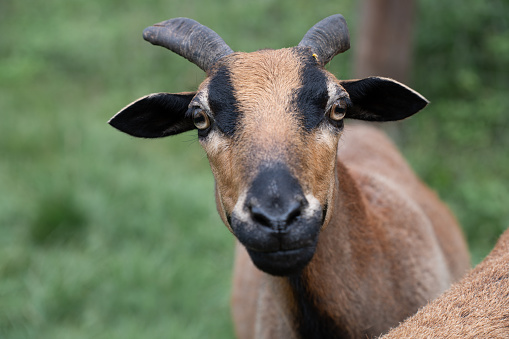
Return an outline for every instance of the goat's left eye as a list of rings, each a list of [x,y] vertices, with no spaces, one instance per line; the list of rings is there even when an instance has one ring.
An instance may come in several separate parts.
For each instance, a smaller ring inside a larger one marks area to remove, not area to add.
[[[204,110],[200,108],[195,108],[193,111],[193,122],[196,127],[200,130],[202,130],[207,129],[210,125],[210,120],[208,116]]]
[[[332,107],[329,113],[329,117],[331,120],[338,121],[342,120],[345,117],[347,104],[343,101],[337,101]]]

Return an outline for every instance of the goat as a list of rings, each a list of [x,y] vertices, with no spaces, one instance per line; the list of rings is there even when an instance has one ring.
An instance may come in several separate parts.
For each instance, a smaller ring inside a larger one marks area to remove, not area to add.
[[[311,28],[296,47],[273,50],[265,49],[249,53],[235,52],[211,29],[187,18],[171,19],[145,29],[144,38],[153,44],[165,47],[189,60],[205,71],[207,76],[195,93],[157,93],[140,98],[123,109],[109,121],[112,126],[135,137],[157,138],[197,129],[198,138],[208,157],[215,180],[216,205],[221,219],[237,239],[232,300],[232,310],[237,336],[241,338],[340,338],[374,336],[385,332],[442,292],[469,269],[469,255],[463,235],[450,211],[413,173],[391,142],[380,131],[364,126],[343,127],[345,118],[373,121],[392,121],[407,118],[426,106],[428,101],[417,92],[392,79],[377,77],[354,80],[339,80],[324,68],[333,57],[349,48],[349,35],[345,19],[339,14],[324,19]],[[338,143],[343,133],[344,137],[338,153]]]
[[[419,312],[385,335],[381,339],[403,338],[509,338],[509,230],[506,230],[500,238],[492,252],[468,274],[441,296],[423,308]]]

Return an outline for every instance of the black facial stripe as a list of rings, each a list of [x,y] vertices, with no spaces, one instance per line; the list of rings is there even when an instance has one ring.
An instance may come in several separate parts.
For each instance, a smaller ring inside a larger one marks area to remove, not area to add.
[[[318,66],[314,57],[310,56],[306,59],[302,74],[302,86],[297,92],[294,99],[294,104],[298,111],[299,117],[303,123],[304,128],[308,131],[312,130],[314,128],[323,120],[328,99],[327,77],[319,66]]]
[[[239,116],[239,111],[237,101],[235,97],[235,91],[231,81],[231,74],[229,70],[226,66],[221,66],[214,74],[211,79],[208,88],[208,94],[209,106],[214,116],[216,124],[220,131],[232,137],[236,130]]]

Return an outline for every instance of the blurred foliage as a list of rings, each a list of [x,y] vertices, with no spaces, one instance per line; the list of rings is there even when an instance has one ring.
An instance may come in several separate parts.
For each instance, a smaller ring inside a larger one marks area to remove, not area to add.
[[[59,244],[63,244],[77,240],[83,235],[86,222],[86,215],[82,212],[72,196],[69,196],[70,190],[62,194],[44,196],[42,201],[36,203],[35,218],[31,223],[30,234],[34,245]]]
[[[127,103],[150,92],[194,90],[204,77],[197,67],[161,48],[152,47],[141,39],[141,30],[150,24],[179,16],[191,17],[216,30],[235,50],[250,51],[265,47],[276,48],[295,45],[311,25],[333,13],[343,12],[350,25],[353,46],[356,40],[356,2],[350,1],[261,0],[257,1],[164,1],[160,0],[48,1],[8,0],[0,3],[0,190],[0,338],[232,338],[229,304],[233,238],[218,219],[213,198],[213,180],[205,157],[192,133],[164,140],[139,140],[117,133],[105,121]],[[396,139],[418,173],[448,202],[465,228],[476,263],[490,250],[499,234],[509,225],[509,198],[508,117],[509,26],[507,1],[456,0],[445,2],[420,0],[416,34],[413,86],[432,101],[428,109],[401,124]],[[351,52],[335,58],[327,68],[342,78],[350,78]]]
[[[401,129],[401,144],[404,152],[424,180],[438,191],[443,199],[447,201],[459,219],[466,233],[471,247],[473,262],[478,262],[489,252],[498,237],[509,225],[509,157],[507,151],[509,147],[509,113],[509,37],[508,2],[496,0],[472,2],[449,1],[445,2],[422,0],[420,6],[416,36],[413,85],[432,102],[424,111],[404,124]]]

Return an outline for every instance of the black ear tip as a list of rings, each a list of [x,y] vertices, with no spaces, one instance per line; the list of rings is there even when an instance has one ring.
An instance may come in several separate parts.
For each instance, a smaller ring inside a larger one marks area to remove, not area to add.
[[[132,118],[127,116],[129,111],[125,109],[115,115],[109,120],[107,122],[109,125],[118,130],[125,133],[135,136],[137,136],[135,131],[126,122],[126,118]]]
[[[120,126],[119,119],[117,119],[117,115],[119,114],[116,114],[116,115],[109,119],[107,122],[109,125],[117,129],[121,130]]]
[[[107,124],[108,124],[114,127],[114,122],[116,115],[114,115],[114,116],[110,118],[107,122]]]
[[[415,112],[414,114],[420,111],[426,107],[430,102],[430,101],[420,94],[412,90],[413,93],[415,98],[413,101],[414,103],[413,107],[412,107]]]

